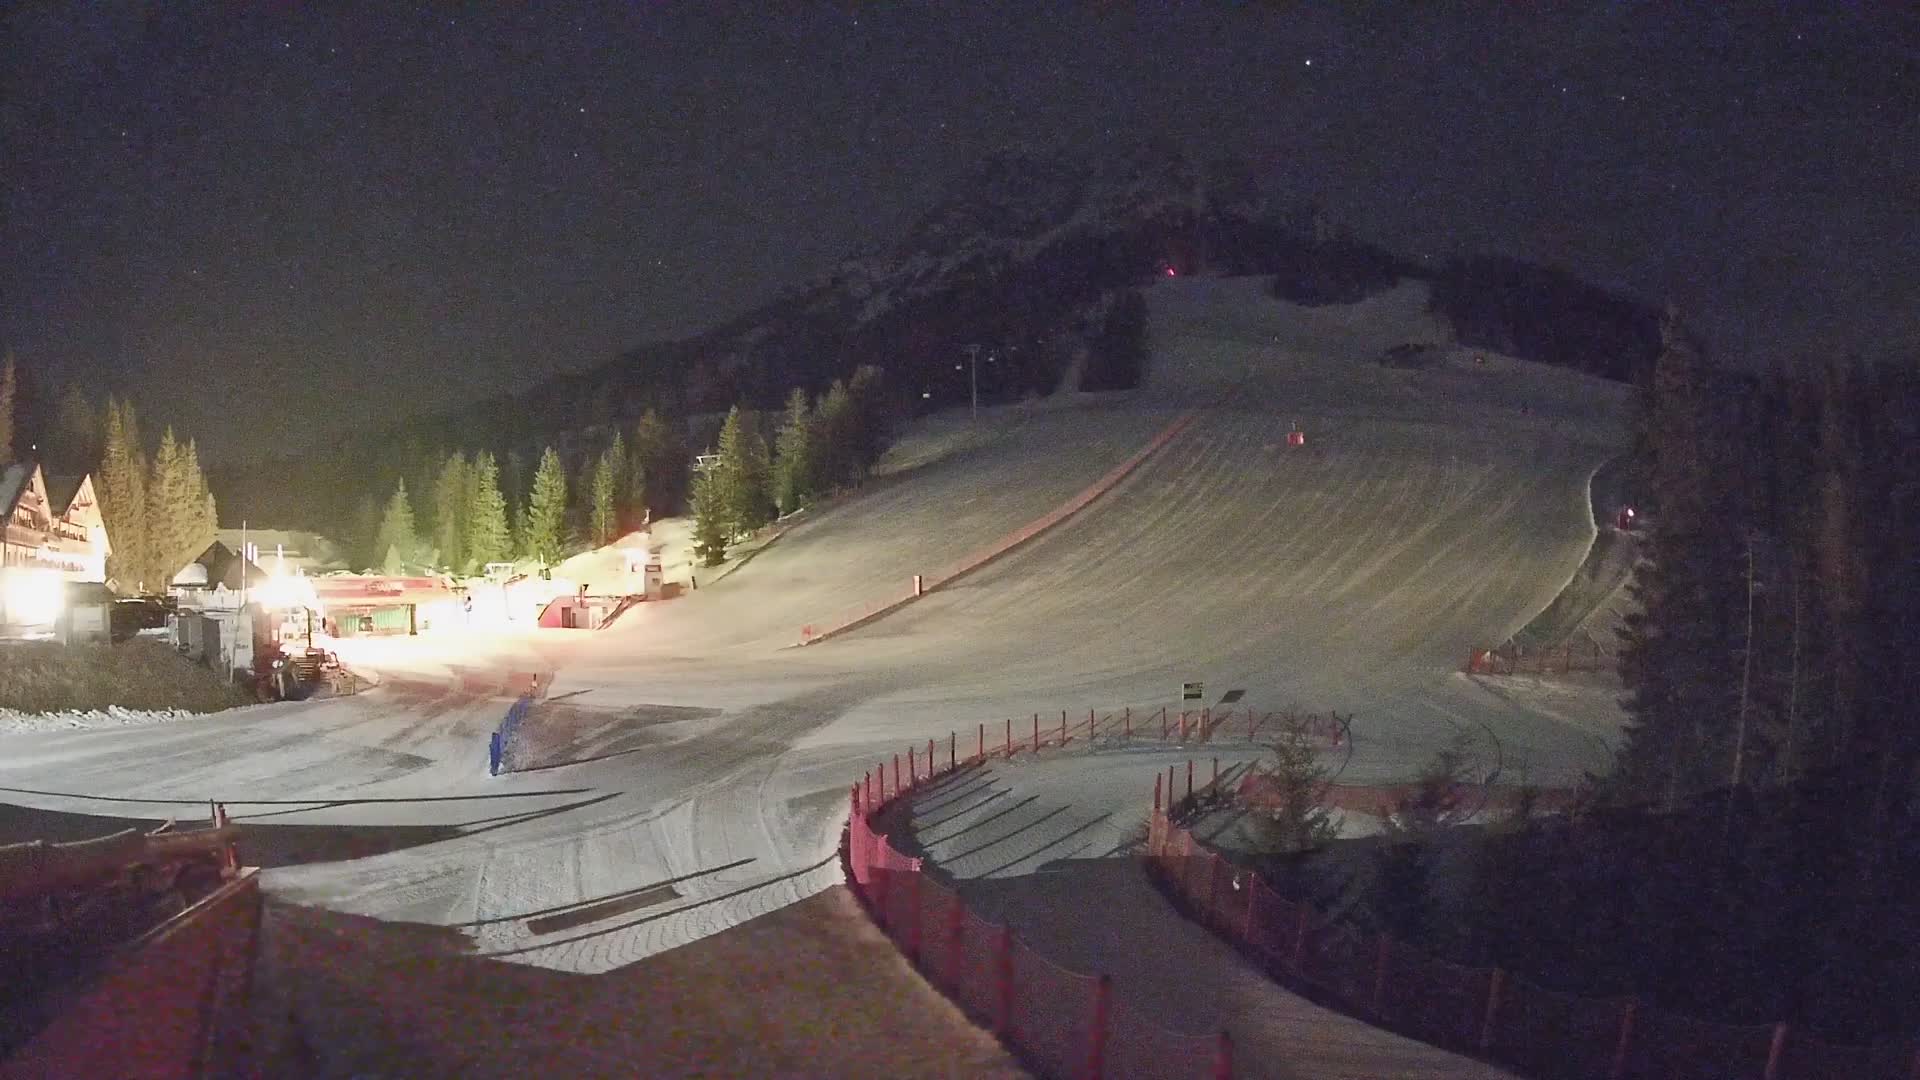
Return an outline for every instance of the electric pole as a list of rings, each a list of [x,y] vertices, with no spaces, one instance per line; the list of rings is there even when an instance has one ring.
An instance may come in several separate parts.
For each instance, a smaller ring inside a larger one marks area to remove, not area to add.
[[[1754,556],[1754,537],[1749,533],[1745,539],[1746,569],[1746,593],[1745,636],[1743,644],[1743,663],[1740,687],[1737,734],[1731,781],[1731,787],[1738,789],[1743,783],[1744,759],[1747,737],[1747,720],[1752,664],[1753,642],[1753,614],[1756,583]]]
[[[970,421],[977,421],[978,399],[977,376],[977,365],[978,355],[982,346],[978,344],[969,344],[965,346],[970,358]]]

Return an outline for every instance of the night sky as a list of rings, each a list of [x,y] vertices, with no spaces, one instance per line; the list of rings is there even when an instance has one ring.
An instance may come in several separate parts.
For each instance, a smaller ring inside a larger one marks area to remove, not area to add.
[[[1556,262],[1650,300],[1677,299],[1719,354],[1783,355],[1920,337],[1920,27],[1902,5],[1590,4],[1515,15],[1516,5],[1425,5],[1360,17],[1328,5],[735,5],[632,3],[587,14],[402,12],[394,5],[261,5],[15,5],[0,27],[0,341],[45,383],[78,378],[135,395],[149,422],[178,422],[216,456],[302,441],[527,384],[653,338],[689,335],[821,274],[854,249],[888,241],[953,178],[1009,142],[1086,152],[1167,135],[1200,159],[1246,157],[1282,191],[1316,199],[1363,236],[1415,256],[1492,250]]]

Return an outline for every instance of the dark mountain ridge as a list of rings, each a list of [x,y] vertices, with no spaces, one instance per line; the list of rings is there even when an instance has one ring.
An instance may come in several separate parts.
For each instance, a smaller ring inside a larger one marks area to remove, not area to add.
[[[1495,347],[1626,379],[1658,346],[1656,311],[1549,269],[1498,259],[1467,260],[1430,272],[1329,226],[1308,208],[1286,205],[1232,164],[1201,168],[1170,145],[1150,144],[1093,163],[1018,148],[997,153],[912,224],[892,247],[847,258],[823,277],[693,338],[641,345],[609,361],[541,384],[352,439],[331,453],[213,470],[223,515],[324,530],[367,492],[389,492],[397,478],[421,475],[420,461],[458,448],[533,457],[544,444],[559,447],[571,467],[649,409],[690,422],[689,441],[699,445],[713,416],[736,404],[771,410],[796,386],[816,394],[862,365],[878,367],[899,410],[916,413],[961,404],[970,396],[967,346],[980,346],[979,393],[986,403],[1069,389],[1115,389],[1135,385],[1144,351],[1144,307],[1133,290],[1162,274],[1275,274],[1277,294],[1296,303],[1347,302],[1406,277],[1433,277],[1438,312],[1456,320],[1464,343]],[[1568,335],[1545,330],[1570,311],[1582,319]],[[279,480],[291,471],[305,478],[296,486]]]

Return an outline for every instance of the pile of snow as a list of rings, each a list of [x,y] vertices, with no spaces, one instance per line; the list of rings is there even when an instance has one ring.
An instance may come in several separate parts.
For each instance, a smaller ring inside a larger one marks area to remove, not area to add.
[[[155,725],[193,718],[199,714],[180,709],[162,710],[136,710],[110,705],[106,710],[67,711],[48,713],[29,713],[0,709],[0,734],[15,734]]]

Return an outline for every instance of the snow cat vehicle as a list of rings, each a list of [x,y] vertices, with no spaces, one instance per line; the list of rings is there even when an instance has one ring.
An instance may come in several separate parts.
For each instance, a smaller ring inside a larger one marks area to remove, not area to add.
[[[253,685],[258,701],[305,700],[323,691],[338,692],[342,682],[347,676],[336,654],[313,644],[313,612],[301,608],[304,619],[304,640],[298,635],[283,631],[267,633],[254,644]]]

